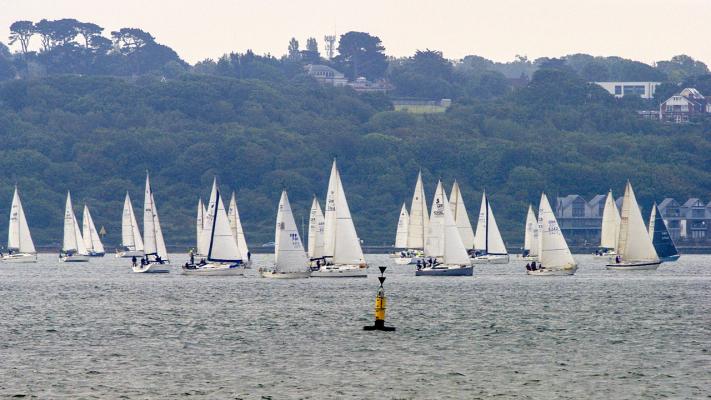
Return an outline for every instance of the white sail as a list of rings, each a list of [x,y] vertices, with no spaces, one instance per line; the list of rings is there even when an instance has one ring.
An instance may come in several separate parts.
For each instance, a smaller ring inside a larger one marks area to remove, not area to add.
[[[508,254],[493,213],[492,209],[485,191],[482,196],[482,199],[477,227],[474,240],[474,249],[483,251],[487,254]]]
[[[460,188],[457,181],[455,181],[450,194],[450,204],[454,218],[460,233],[461,238],[466,248],[470,249],[474,247],[474,233],[463,199]]]
[[[8,249],[24,253],[32,254],[37,253],[33,243],[22,204],[18,192],[17,187],[15,187],[11,209],[8,234]]]
[[[657,210],[657,206],[655,201],[652,207],[652,208],[648,225],[648,231],[650,238],[652,238],[653,244],[654,242],[654,236],[655,222]]]
[[[130,250],[140,251],[144,251],[144,245],[128,192],[126,194],[123,210],[122,219],[122,245]]]
[[[238,210],[237,205],[235,192],[232,192],[232,194],[229,207],[228,216],[231,228],[234,236],[240,249],[241,254],[246,255],[249,251],[247,245]]]
[[[87,205],[85,205],[83,210],[82,231],[85,246],[87,251],[97,253],[104,253],[105,251],[99,235],[97,231]]]
[[[611,189],[607,195],[603,211],[601,231],[601,238],[600,247],[603,248],[617,250],[621,219]]]
[[[532,207],[533,206],[529,205],[526,221],[524,243],[524,250],[527,250],[529,255],[533,256],[537,254],[537,234],[538,222]]]
[[[320,258],[324,256],[324,224],[325,226],[324,216],[317,198],[314,196],[310,213],[309,224],[308,249],[308,256],[312,259]]]
[[[444,256],[445,226],[445,209],[449,207],[441,181],[438,181],[433,200],[425,241],[424,251],[426,256],[435,258]]]
[[[409,221],[409,214],[407,210],[406,206],[403,202],[398,222],[394,247],[399,248],[407,248],[407,244]]]
[[[630,182],[628,181],[626,186],[622,208],[621,222],[618,243],[618,254],[625,262],[636,262],[641,261],[658,262],[659,260],[651,238],[648,233],[646,228],[634,193]]]
[[[419,171],[412,199],[410,210],[407,243],[407,247],[411,249],[424,249],[425,237],[429,220],[428,215],[428,211],[421,174]]]
[[[557,220],[548,200],[547,196],[543,193],[540,200],[538,220],[541,227],[541,247],[539,257],[540,264],[549,270],[562,269],[569,269],[574,268],[576,264],[557,222]]]
[[[217,187],[216,178],[214,178],[210,196],[204,216],[202,233],[198,239],[198,253],[205,256],[209,250],[208,248],[211,234],[213,218],[216,210],[217,194]]]
[[[200,244],[203,230],[204,228],[204,224],[205,210],[203,205],[202,198],[199,198],[197,210],[196,225],[196,246],[195,250],[200,254],[205,254],[200,252],[201,246]]]
[[[143,223],[144,245],[145,255],[153,254],[157,254],[156,241],[155,220],[153,210],[153,204],[151,188],[148,173],[146,177],[144,196],[144,204]]]
[[[208,220],[211,222],[207,256],[208,261],[225,262],[232,262],[242,260],[243,257],[232,233],[224,203],[221,198],[219,190],[215,190],[215,204],[212,208],[213,212],[208,211],[208,215],[213,214]]]
[[[301,272],[306,270],[308,265],[308,261],[292,212],[286,191],[282,192],[278,208],[275,235],[275,270],[281,272]]]
[[[334,161],[332,167],[327,196],[324,230],[324,256],[333,258],[333,264],[338,265],[358,265],[365,264],[365,261],[358,236],[357,235],[335,160]]]
[[[88,253],[83,240],[80,228],[73,210],[70,193],[68,191],[65,209],[64,224],[64,234],[62,251],[66,252],[70,251],[80,255],[87,255]]]
[[[443,263],[449,265],[470,265],[469,256],[461,237],[461,231],[460,227],[455,220],[451,208],[446,205],[448,204],[446,193],[442,190],[443,201],[445,205],[443,208],[443,217],[444,227],[443,231],[444,235],[443,252]]]
[[[154,225],[156,245],[156,251],[157,255],[161,257],[162,260],[167,261],[169,260],[168,254],[165,243],[160,224],[157,208],[153,193],[151,196],[151,200],[154,212]]]

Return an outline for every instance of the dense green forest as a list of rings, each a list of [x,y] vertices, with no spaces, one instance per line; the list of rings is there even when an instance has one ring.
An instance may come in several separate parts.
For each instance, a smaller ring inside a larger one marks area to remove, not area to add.
[[[146,169],[150,172],[167,243],[186,247],[193,242],[197,197],[207,197],[213,176],[217,176],[224,194],[237,190],[240,211],[248,241],[253,246],[273,240],[273,227],[280,190],[287,187],[295,214],[307,220],[312,195],[324,199],[331,161],[336,157],[359,235],[369,245],[392,244],[401,202],[409,202],[417,173],[421,168],[429,197],[439,177],[450,187],[455,178],[460,182],[471,218],[476,219],[482,189],[487,190],[507,243],[520,243],[528,202],[536,203],[543,189],[552,196],[578,193],[588,197],[611,188],[621,193],[625,180],[631,179],[643,206],[667,196],[711,198],[711,121],[702,118],[681,126],[640,119],[635,111],[655,108],[660,100],[616,99],[589,81],[598,79],[653,80],[665,82],[659,90],[664,96],[690,84],[711,95],[711,78],[705,65],[684,55],[652,66],[620,58],[579,55],[530,61],[522,57],[511,63],[495,63],[473,55],[453,63],[437,51],[423,50],[406,59],[388,58],[378,37],[353,31],[341,36],[337,56],[330,60],[323,58],[314,39],[303,51],[293,38],[284,57],[235,53],[189,65],[147,33],[130,27],[116,32],[102,42],[98,26],[85,42],[80,32],[63,40],[46,32],[48,46],[34,52],[14,38],[15,53],[4,46],[0,50],[0,167],[5,177],[0,188],[0,201],[8,212],[0,212],[0,234],[5,231],[14,183],[18,185],[36,242],[43,245],[60,244],[65,191],[71,190],[78,215],[84,202],[90,206],[95,223],[107,227],[106,247],[119,243],[122,200],[128,190],[137,209],[141,208]],[[389,94],[358,94],[350,88],[323,87],[303,73],[303,64],[315,61],[332,65],[351,75],[391,81],[395,89]],[[450,98],[455,100],[446,113],[417,115],[393,111],[391,97]],[[526,86],[515,88],[510,79],[523,73],[531,80]],[[32,22],[25,34],[41,38]]]

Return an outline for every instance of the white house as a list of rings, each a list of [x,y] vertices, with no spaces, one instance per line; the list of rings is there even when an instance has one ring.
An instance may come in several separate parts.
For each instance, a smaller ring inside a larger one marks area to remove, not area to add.
[[[636,96],[645,99],[649,99],[653,98],[657,86],[660,85],[660,82],[593,82],[595,83],[616,97],[619,98],[626,96]]]
[[[348,81],[344,74],[326,65],[314,64],[309,64],[303,67],[307,74],[316,79],[320,83],[335,86],[343,86],[347,85]]]

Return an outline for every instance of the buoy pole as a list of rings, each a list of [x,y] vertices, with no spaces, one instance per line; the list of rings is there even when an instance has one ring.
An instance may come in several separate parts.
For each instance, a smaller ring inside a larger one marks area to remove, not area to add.
[[[383,284],[386,278],[384,274],[387,267],[383,266],[379,266],[382,275],[378,278],[381,283],[376,296],[375,307],[375,321],[373,326],[364,326],[363,329],[367,331],[372,331],[376,330],[385,331],[395,331],[396,327],[391,327],[385,326],[385,316],[387,303],[387,299],[384,292]]]

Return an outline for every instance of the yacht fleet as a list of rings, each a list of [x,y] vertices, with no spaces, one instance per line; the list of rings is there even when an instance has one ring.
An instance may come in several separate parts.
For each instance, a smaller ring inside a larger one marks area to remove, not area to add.
[[[488,194],[483,192],[475,231],[472,226],[459,183],[455,181],[448,197],[441,179],[437,183],[429,212],[421,172],[417,176],[409,210],[406,203],[402,205],[397,223],[392,261],[400,265],[415,265],[415,276],[472,276],[476,264],[508,264],[510,257],[496,221]],[[286,190],[282,191],[277,210],[274,241],[274,263],[258,267],[260,277],[275,279],[318,278],[366,278],[368,268],[350,210],[336,160],[332,164],[323,210],[318,198],[314,196],[309,216],[308,244],[305,248],[294,217]],[[679,254],[655,203],[646,227],[631,184],[627,182],[620,212],[610,191],[607,196],[603,212],[600,245],[594,255],[606,258],[606,268],[614,271],[629,270],[655,270],[662,262],[678,260]],[[243,276],[246,270],[252,268],[252,259],[240,218],[236,194],[232,193],[227,204],[215,177],[208,202],[198,199],[195,232],[195,248],[188,252],[189,261],[179,267],[183,275],[227,276]],[[516,259],[527,262],[526,273],[531,276],[567,276],[575,274],[578,267],[559,226],[547,196],[542,192],[537,212],[530,204],[526,213],[523,251]],[[129,193],[125,195],[121,227],[121,245],[116,251],[116,257],[129,258],[132,271],[136,273],[169,273],[172,269],[160,223],[155,194],[146,173],[143,212],[143,236],[140,230]],[[62,263],[87,262],[93,257],[104,257],[105,250],[88,206],[84,205],[81,226],[74,212],[71,195],[67,192],[64,219],[64,233],[59,259]],[[0,262],[15,263],[37,262],[37,254],[17,188],[13,195],[9,222],[7,252],[0,257]]]

